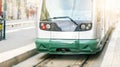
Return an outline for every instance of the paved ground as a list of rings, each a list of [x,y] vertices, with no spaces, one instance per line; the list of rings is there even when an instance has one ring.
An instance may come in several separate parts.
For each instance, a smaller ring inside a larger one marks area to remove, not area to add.
[[[10,28],[6,30],[6,40],[4,40],[0,41],[0,53],[3,52],[11,50],[22,47],[29,44],[34,43],[34,40],[36,36],[35,33],[35,20],[10,20],[6,22],[6,24],[7,26],[5,27]]]
[[[12,32],[6,34],[6,40],[4,40],[0,41],[0,53],[3,52],[14,49],[19,48],[34,42],[35,36],[36,38],[35,33],[35,28],[29,28],[31,29],[26,29],[22,30],[24,29]]]
[[[7,21],[7,25],[10,25],[6,27],[11,29],[9,31],[7,28],[6,35],[6,40],[4,40],[0,41],[0,47],[1,45],[0,49],[0,53],[3,52],[14,49],[21,47],[22,47],[31,43],[33,43],[36,36],[35,33],[35,23],[34,25],[35,20],[27,20],[29,21],[25,20],[10,20],[12,21]],[[16,23],[17,25],[18,26],[15,25]],[[19,22],[19,26],[18,24]],[[27,26],[26,24],[27,22]],[[28,24],[29,23],[31,24]]]

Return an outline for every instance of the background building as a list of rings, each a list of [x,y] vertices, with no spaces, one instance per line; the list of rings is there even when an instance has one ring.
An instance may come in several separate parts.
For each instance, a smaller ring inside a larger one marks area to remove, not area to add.
[[[38,5],[36,5],[40,3],[38,1],[40,0],[33,0],[35,1],[29,0],[6,0],[7,2],[7,7],[6,18],[7,20],[11,20],[24,19],[34,19],[36,15]]]

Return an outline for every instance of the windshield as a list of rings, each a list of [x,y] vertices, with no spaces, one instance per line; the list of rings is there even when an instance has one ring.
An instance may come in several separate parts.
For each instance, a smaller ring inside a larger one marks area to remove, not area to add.
[[[47,12],[47,14],[45,14],[50,16],[48,17],[52,17],[50,18],[55,17],[68,16],[75,20],[91,20],[92,19],[91,14],[92,16],[92,4],[91,0],[42,0],[44,1],[43,5],[44,9],[43,9],[42,13]]]
[[[90,0],[43,0],[41,15],[41,19],[40,17],[41,21],[45,20],[43,21],[50,21],[48,20],[56,22],[57,24],[61,29],[65,31],[65,30],[69,31],[74,30],[77,26],[78,25],[81,23],[86,22],[84,23],[88,23],[92,21],[92,1]],[[69,28],[64,27],[64,25],[68,27]],[[57,20],[56,18],[57,16]],[[65,23],[62,23],[63,22]]]

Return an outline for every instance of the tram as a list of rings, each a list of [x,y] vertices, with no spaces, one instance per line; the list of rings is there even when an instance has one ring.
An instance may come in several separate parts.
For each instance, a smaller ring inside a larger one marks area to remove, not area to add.
[[[104,41],[107,39],[109,34],[110,34],[111,28],[112,23],[106,22],[105,19],[105,9],[104,9],[100,7],[105,5],[102,5],[102,1],[100,0],[41,0],[40,12],[38,16],[39,18],[38,22],[37,23],[37,37],[35,40],[36,47],[38,51],[51,54],[95,54],[100,51],[101,51],[104,45]]]

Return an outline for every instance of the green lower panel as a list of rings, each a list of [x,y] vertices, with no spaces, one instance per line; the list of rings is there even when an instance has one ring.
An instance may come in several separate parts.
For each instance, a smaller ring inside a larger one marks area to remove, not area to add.
[[[66,39],[62,40],[56,39],[57,40],[53,39],[52,40],[48,39],[42,39],[36,38],[35,42],[36,44],[37,50],[41,52],[46,52],[52,54],[93,54],[97,52],[98,52],[98,47],[97,49],[98,41],[97,43],[96,39],[88,40],[81,40],[75,39],[71,40],[70,38],[70,40]]]

